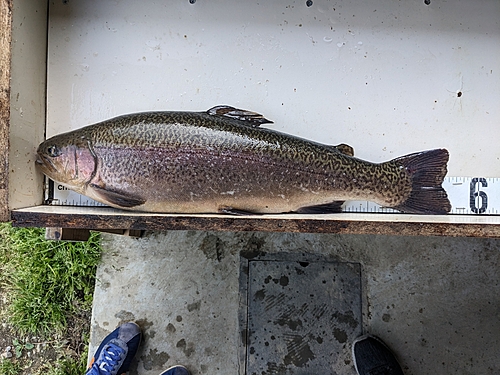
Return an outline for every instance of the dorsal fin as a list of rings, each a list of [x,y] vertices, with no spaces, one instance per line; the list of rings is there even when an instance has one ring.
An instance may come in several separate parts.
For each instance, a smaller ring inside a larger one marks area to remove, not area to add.
[[[345,155],[352,156],[354,156],[354,149],[350,146],[346,144],[338,144],[340,145],[333,146],[336,150]]]
[[[224,116],[242,121],[248,125],[253,127],[257,127],[263,124],[269,123],[273,123],[273,122],[263,117],[263,115],[250,111],[236,108],[229,106],[223,105],[219,105],[221,106],[216,106],[208,110],[207,114],[211,115],[220,116]]]

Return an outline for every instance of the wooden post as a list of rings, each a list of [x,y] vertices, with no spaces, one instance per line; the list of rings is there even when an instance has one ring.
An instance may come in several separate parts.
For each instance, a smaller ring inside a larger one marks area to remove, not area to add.
[[[12,23],[12,0],[0,0],[0,94],[0,222],[4,222],[10,220],[10,216],[8,202],[8,187],[9,165],[9,134],[10,112],[10,77],[11,55],[11,41],[12,33],[11,29]]]
[[[46,227],[45,239],[49,240],[62,241],[68,241],[72,242],[81,241],[87,241],[90,236],[90,230],[86,229],[65,228],[57,227]],[[101,230],[96,230],[104,233],[109,233],[127,236],[132,237],[142,237],[144,231],[139,230],[121,229],[105,229]]]

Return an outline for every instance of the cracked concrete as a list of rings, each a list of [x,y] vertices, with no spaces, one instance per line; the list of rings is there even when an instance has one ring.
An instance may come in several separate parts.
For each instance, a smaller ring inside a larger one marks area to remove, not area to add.
[[[97,276],[93,313],[90,352],[94,351],[101,339],[123,321],[135,320],[144,330],[144,339],[130,374],[158,374],[172,364],[184,364],[194,374],[244,374],[247,361],[245,310],[249,301],[244,298],[246,291],[240,288],[249,261],[257,259],[311,259],[359,264],[361,277],[360,291],[362,331],[378,335],[392,347],[408,375],[441,374],[499,374],[500,328],[500,240],[465,238],[294,234],[272,233],[231,233],[180,231],[149,233],[139,239],[104,234],[105,252]],[[339,356],[324,373],[354,373],[352,364]],[[332,333],[349,351],[350,343],[345,330],[332,326]],[[280,288],[287,288],[289,282],[280,274],[270,275],[267,282]],[[262,369],[263,373],[283,374],[290,370],[277,363]],[[335,316],[349,326],[353,318],[347,313],[337,312]],[[297,360],[298,365],[311,362]]]

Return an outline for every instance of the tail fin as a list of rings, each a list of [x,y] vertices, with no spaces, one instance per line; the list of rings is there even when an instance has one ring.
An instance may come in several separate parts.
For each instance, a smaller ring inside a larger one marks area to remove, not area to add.
[[[405,168],[412,178],[412,191],[406,201],[394,208],[406,213],[437,214],[445,214],[451,211],[451,205],[446,192],[441,185],[447,172],[447,163],[449,159],[449,152],[445,149],[437,149],[433,150],[420,152],[404,156],[393,160],[396,163]]]

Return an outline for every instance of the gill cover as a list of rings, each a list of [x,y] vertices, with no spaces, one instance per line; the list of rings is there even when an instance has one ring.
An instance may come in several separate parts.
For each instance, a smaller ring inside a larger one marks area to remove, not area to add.
[[[45,175],[57,182],[80,191],[95,177],[97,165],[97,158],[91,146],[90,142],[82,140],[81,144],[76,144],[72,142],[63,142],[69,139],[63,135],[51,138],[40,144],[37,150],[37,158],[36,163]]]

